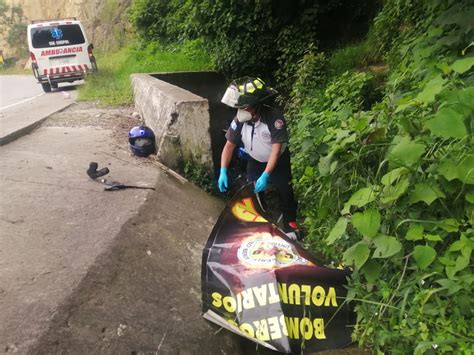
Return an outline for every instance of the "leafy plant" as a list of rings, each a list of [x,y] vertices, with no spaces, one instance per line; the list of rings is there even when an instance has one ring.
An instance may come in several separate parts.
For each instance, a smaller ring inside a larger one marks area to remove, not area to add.
[[[293,160],[297,191],[308,234],[307,245],[352,268],[353,272],[349,286],[349,296],[355,303],[357,322],[353,335],[360,344],[381,352],[389,351],[394,354],[424,353],[430,350],[445,353],[469,353],[473,345],[472,302],[472,249],[474,245],[474,153],[472,142],[474,119],[474,63],[473,49],[474,29],[468,23],[473,9],[467,2],[441,1],[428,4],[417,4],[407,0],[388,3],[377,18],[376,33],[383,33],[382,23],[391,20],[385,31],[419,20],[398,36],[391,33],[381,36],[380,51],[391,49],[387,56],[392,68],[381,89],[382,95],[372,95],[377,77],[372,73],[351,70],[335,76],[327,75],[324,84],[296,102],[299,114],[291,119]],[[311,77],[311,73],[299,69],[304,77]]]
[[[207,167],[194,163],[190,161],[183,161],[182,164],[181,169],[179,169],[183,171],[185,177],[189,179],[202,189],[207,192],[217,194],[216,185],[212,175]]]
[[[318,46],[319,42],[332,43],[334,34],[350,34],[350,40],[360,38],[359,27],[371,19],[378,0],[362,0],[352,1],[346,0],[316,1],[300,0],[292,2],[264,0],[244,1],[222,1],[206,0],[202,1],[180,0],[165,1],[139,0],[134,2],[131,18],[139,34],[147,41],[159,41],[166,44],[202,38],[218,69],[229,78],[246,75],[256,75],[266,79],[276,80],[283,92],[290,92],[298,62],[310,46]],[[327,23],[330,16],[335,23]]]

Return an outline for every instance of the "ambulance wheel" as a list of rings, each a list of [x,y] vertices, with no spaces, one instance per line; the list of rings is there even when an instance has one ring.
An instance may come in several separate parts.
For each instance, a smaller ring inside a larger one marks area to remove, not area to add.
[[[58,88],[58,83],[51,83],[51,88],[56,89]]]
[[[43,89],[45,93],[51,92],[51,85],[48,83],[41,83]]]

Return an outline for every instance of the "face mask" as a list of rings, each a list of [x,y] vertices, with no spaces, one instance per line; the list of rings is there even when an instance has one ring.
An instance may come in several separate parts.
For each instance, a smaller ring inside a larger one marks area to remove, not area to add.
[[[253,118],[252,117],[251,113],[247,111],[242,109],[238,109],[237,112],[237,116],[236,116],[239,122],[244,122],[249,121]]]

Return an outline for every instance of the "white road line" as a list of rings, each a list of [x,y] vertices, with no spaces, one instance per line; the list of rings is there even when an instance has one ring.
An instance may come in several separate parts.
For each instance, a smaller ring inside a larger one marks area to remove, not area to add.
[[[39,97],[45,94],[46,93],[42,93],[40,94],[29,98],[15,103],[7,106],[1,107],[0,106],[0,111],[6,109],[20,104],[31,100]]]

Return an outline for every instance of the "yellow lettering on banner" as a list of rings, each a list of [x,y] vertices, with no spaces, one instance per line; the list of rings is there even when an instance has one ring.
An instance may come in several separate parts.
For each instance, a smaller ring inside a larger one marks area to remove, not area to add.
[[[286,325],[285,318],[282,314],[279,319],[280,323],[280,325],[282,332],[285,336],[288,336],[288,333]]]
[[[279,294],[279,298],[281,299],[284,304],[288,304],[288,300],[287,287],[286,283],[277,283],[278,287]]]
[[[220,308],[222,305],[222,296],[221,294],[217,292],[213,292],[211,296],[212,296],[213,300],[212,305],[217,308]]]
[[[273,317],[265,319],[256,320],[251,323],[243,323],[238,325],[234,319],[227,319],[228,323],[239,328],[244,333],[248,336],[260,340],[264,341],[280,339],[284,336],[287,336],[292,339],[300,339],[309,340],[313,338],[322,340],[326,338],[324,326],[324,318],[319,318],[311,319],[307,317],[302,318],[294,317],[286,317],[282,315],[279,317]]]
[[[285,321],[287,330],[288,332],[288,336],[293,339],[299,339],[299,318],[295,317],[285,317]]]
[[[280,302],[280,299],[279,294],[278,294],[274,283],[270,283],[268,284],[269,296],[269,303],[271,304],[275,303]]]
[[[243,221],[250,222],[267,222],[267,220],[258,214],[254,206],[251,198],[245,198],[236,203],[232,206],[231,210],[235,217]]]
[[[300,288],[298,284],[292,284],[288,287],[289,303],[292,304],[300,305],[300,299],[301,295],[300,292]]]
[[[259,306],[265,306],[267,303],[267,284],[265,284],[259,287],[253,287],[252,289],[256,299]]]
[[[330,287],[326,296],[325,304],[323,305],[328,306],[330,305],[330,302],[332,306],[336,307],[338,306],[337,302],[336,293],[334,287]]]
[[[311,287],[310,285],[302,285],[301,287],[301,291],[304,295],[304,304],[306,305],[310,305]]]
[[[252,292],[252,289],[246,289],[241,292],[242,298],[242,302],[244,310],[245,309],[251,309],[255,307],[255,304]]]
[[[253,323],[256,329],[255,336],[258,340],[266,341],[270,340],[268,325],[265,318],[264,320],[254,321]]]
[[[285,335],[292,339],[300,339],[300,334],[303,339],[308,340],[312,338],[321,339],[326,339],[324,327],[324,318],[316,318],[312,321],[310,318],[306,317],[302,318],[292,317],[284,317],[284,322],[280,321],[282,326],[282,330]],[[283,325],[285,323],[286,329]]]
[[[314,330],[314,334],[315,338],[320,339],[326,339],[325,333],[324,330],[324,319],[322,318],[317,318],[313,320]]]
[[[249,336],[253,338],[255,337],[255,333],[252,326],[251,325],[247,323],[244,323],[240,325],[239,329],[245,333]]]
[[[321,286],[317,286],[313,289],[312,296],[312,301],[316,306],[320,306],[324,303],[325,295],[325,291]]]
[[[281,330],[279,326],[278,317],[272,317],[267,319],[268,323],[268,327],[270,332],[270,336],[272,340],[279,339],[282,337]]]
[[[226,311],[230,313],[234,313],[236,310],[236,302],[234,298],[230,296],[226,296],[223,300],[223,304]]]
[[[300,331],[302,336],[307,340],[311,339],[313,335],[313,327],[310,319],[305,317],[300,320]]]

